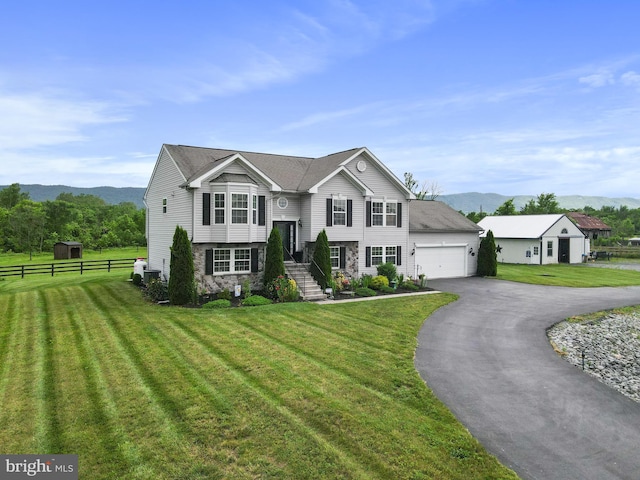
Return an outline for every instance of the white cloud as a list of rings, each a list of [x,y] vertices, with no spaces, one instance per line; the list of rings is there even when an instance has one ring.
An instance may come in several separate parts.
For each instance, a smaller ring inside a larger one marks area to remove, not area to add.
[[[593,88],[597,88],[602,87],[608,85],[614,84],[615,82],[613,74],[609,72],[600,72],[592,75],[584,76],[579,78],[579,82],[587,85]]]
[[[621,75],[620,79],[623,84],[627,86],[631,86],[640,87],[640,74],[639,74],[634,71],[629,71]]]

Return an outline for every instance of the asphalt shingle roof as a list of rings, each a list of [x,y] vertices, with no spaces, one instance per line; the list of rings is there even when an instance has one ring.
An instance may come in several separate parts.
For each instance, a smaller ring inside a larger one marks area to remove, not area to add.
[[[428,200],[412,200],[409,204],[409,232],[450,232],[454,231],[459,232],[479,232],[482,228],[443,202]]]

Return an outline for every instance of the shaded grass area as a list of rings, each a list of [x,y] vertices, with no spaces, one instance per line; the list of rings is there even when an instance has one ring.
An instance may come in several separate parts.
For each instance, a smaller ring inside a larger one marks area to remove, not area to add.
[[[78,453],[82,478],[183,479],[247,478],[401,478],[424,479],[517,478],[490,456],[422,382],[413,365],[417,333],[425,318],[441,306],[456,299],[452,294],[438,294],[329,305],[301,303],[213,311],[154,306],[143,302],[138,291],[121,278],[105,275],[43,284],[37,289],[26,287],[26,280],[0,286],[0,310],[5,312],[0,324],[0,444],[4,453]]]
[[[616,287],[640,285],[640,271],[590,267],[586,265],[569,265],[565,264],[543,265],[501,264],[498,267],[497,279],[526,283],[543,285],[575,287]]]

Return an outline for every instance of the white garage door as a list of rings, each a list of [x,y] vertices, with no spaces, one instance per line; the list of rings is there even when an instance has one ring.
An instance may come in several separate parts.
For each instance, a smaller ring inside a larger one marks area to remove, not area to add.
[[[424,273],[428,279],[462,277],[466,276],[466,246],[439,246],[416,246],[416,260],[417,274]]]

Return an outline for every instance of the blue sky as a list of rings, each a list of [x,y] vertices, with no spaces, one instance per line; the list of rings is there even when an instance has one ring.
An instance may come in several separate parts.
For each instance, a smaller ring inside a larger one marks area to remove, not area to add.
[[[443,195],[473,191],[508,195],[548,193],[640,198],[640,1],[423,0],[205,1],[8,1],[3,3],[0,32],[0,185],[16,182],[81,186],[146,186],[162,143],[170,143],[306,156],[319,156],[365,145],[401,179],[408,170],[421,182],[436,183]]]

